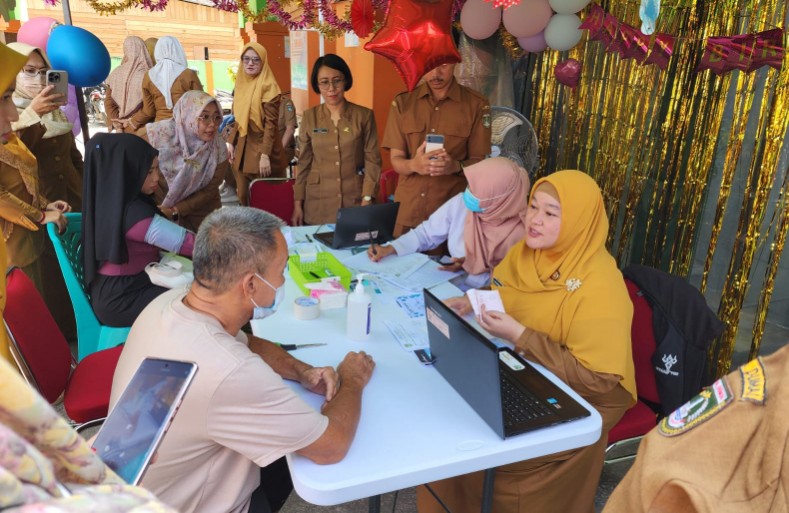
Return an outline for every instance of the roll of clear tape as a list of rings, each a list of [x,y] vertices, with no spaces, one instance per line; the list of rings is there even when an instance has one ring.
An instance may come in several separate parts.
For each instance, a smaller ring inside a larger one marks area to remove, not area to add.
[[[320,311],[319,300],[315,298],[306,296],[295,298],[294,303],[294,314],[297,320],[311,320],[319,317]]]

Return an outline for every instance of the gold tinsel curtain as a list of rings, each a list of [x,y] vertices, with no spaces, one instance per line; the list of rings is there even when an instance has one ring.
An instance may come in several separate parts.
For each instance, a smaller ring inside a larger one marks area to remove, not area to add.
[[[585,170],[597,180],[603,190],[611,219],[610,248],[621,264],[642,263],[688,278],[694,266],[701,267],[698,286],[711,302],[719,301],[717,312],[727,329],[711,348],[712,369],[720,376],[731,367],[743,303],[750,284],[758,298],[757,314],[752,325],[749,356],[758,354],[780,259],[789,226],[789,203],[785,199],[787,169],[777,169],[789,119],[789,68],[786,56],[781,71],[765,69],[750,73],[731,72],[719,77],[708,71],[696,72],[708,37],[748,34],[784,26],[787,14],[786,0],[663,1],[656,31],[676,37],[673,55],[666,71],[607,53],[599,42],[585,40],[570,52],[546,52],[520,60],[517,69],[524,92],[519,106],[537,130],[544,174],[567,168]],[[552,75],[555,64],[571,56],[583,64],[581,81],[575,91],[559,84]],[[619,20],[639,27],[639,0],[602,1],[600,5]],[[769,253],[764,276],[752,276],[756,251],[767,246]],[[727,271],[715,293],[707,290],[713,263]],[[733,227],[733,243],[720,244],[725,221]],[[700,222],[705,205],[710,209],[712,224],[703,231]],[[744,187],[734,201],[732,191],[735,180]],[[769,224],[764,228],[765,214],[772,208]]]

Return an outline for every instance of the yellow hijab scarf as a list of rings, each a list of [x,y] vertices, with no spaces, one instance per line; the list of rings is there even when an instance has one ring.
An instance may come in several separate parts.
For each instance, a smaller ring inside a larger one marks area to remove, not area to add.
[[[249,130],[250,124],[258,132],[262,131],[262,123],[263,115],[262,104],[272,100],[281,94],[281,90],[267,61],[267,50],[257,42],[250,42],[243,49],[241,53],[242,58],[247,49],[252,49],[261,59],[261,72],[255,77],[248,76],[244,69],[243,61],[239,60],[239,70],[237,76],[234,97],[233,111],[240,135],[244,138]]]
[[[565,345],[575,358],[592,371],[620,376],[622,385],[635,399],[636,392],[630,335],[633,309],[620,271],[605,246],[609,225],[600,189],[591,177],[580,171],[567,170],[557,172],[536,182],[531,195],[545,181],[557,190],[561,207],[561,226],[558,239],[552,248],[532,250],[523,241],[514,246],[493,272],[493,287],[499,289],[506,312],[529,328],[547,334],[552,341]]]

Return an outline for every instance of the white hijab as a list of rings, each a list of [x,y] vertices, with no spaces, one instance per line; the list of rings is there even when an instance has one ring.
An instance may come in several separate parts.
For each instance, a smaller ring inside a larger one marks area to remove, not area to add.
[[[184,51],[180,43],[175,37],[169,36],[164,36],[158,40],[155,47],[154,54],[156,64],[148,71],[150,79],[163,95],[165,99],[167,108],[172,110],[173,106],[171,91],[172,84],[183,71],[187,69],[187,59]]]

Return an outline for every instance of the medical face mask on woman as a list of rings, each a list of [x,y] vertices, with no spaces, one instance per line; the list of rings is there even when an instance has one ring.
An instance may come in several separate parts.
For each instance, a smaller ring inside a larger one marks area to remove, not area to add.
[[[480,199],[473,195],[468,187],[467,187],[463,193],[463,198],[466,208],[472,212],[476,213],[480,213],[484,212],[484,208],[480,207]]]
[[[284,288],[284,284],[278,288],[276,288],[267,281],[267,280],[256,273],[254,275],[275,291],[275,297],[271,306],[267,307],[262,307],[256,304],[255,299],[250,298],[255,307],[253,311],[253,320],[260,320],[268,317],[274,314],[284,299],[285,292]]]

